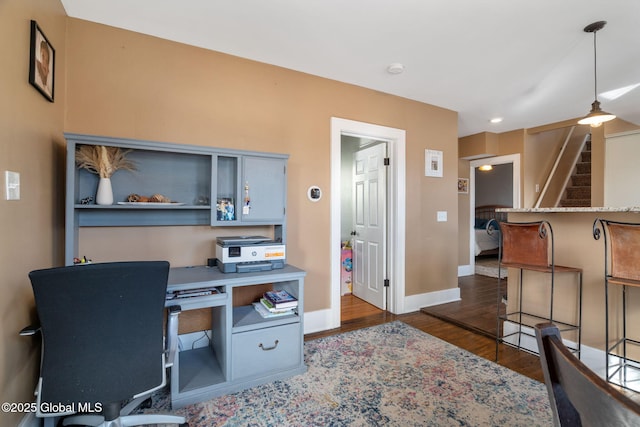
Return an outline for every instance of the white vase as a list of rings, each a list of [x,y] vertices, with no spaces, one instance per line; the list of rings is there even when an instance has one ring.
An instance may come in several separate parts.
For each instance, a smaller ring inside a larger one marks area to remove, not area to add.
[[[109,205],[113,204],[113,194],[111,182],[110,178],[100,178],[98,185],[96,196],[96,203],[99,205]]]

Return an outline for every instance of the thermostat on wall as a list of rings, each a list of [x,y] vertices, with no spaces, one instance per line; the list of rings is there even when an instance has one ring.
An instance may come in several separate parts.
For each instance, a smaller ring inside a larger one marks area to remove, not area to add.
[[[307,195],[310,201],[315,202],[319,201],[320,200],[322,196],[322,192],[320,188],[316,186],[310,186],[307,192]]]

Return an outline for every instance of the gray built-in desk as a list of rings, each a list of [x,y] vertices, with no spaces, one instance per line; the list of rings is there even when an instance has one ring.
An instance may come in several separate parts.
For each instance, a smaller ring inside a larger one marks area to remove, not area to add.
[[[80,227],[129,227],[135,232],[136,227],[192,226],[235,227],[273,226],[273,239],[286,244],[287,154],[270,153],[80,134],[66,133],[65,264],[71,265],[79,254]],[[178,352],[171,370],[171,404],[177,408],[256,385],[306,372],[303,355],[303,302],[305,272],[287,264],[283,269],[266,272],[222,274],[217,268],[197,267],[171,268],[168,291],[215,288],[215,294],[167,300],[167,307],[179,305],[182,312],[189,310],[211,310],[211,334],[209,346],[197,348],[187,344]],[[111,176],[114,203],[109,205],[94,204],[99,177],[87,170],[77,168],[77,150],[83,147],[106,146],[120,149],[135,166],[135,171],[121,170]],[[299,300],[297,312],[281,317],[265,319],[258,314],[250,303],[239,302],[234,305],[234,292],[241,294],[243,301],[258,301],[262,291],[269,288],[284,289]],[[133,193],[140,195],[162,194],[175,203],[133,203],[128,196]],[[167,336],[168,342],[179,343],[177,326]],[[227,214],[234,205],[233,215],[222,215],[221,206]],[[106,259],[93,259],[97,262],[113,261]]]
[[[177,353],[171,372],[171,402],[174,409],[268,382],[282,379],[306,372],[303,350],[303,313],[304,279],[306,272],[290,265],[267,272],[243,273],[221,273],[218,269],[201,266],[172,268],[169,275],[168,292],[208,288],[216,288],[217,294],[167,300],[166,307],[178,305],[182,311],[207,308],[212,311],[212,334],[209,346],[192,349],[184,348]],[[262,318],[251,304],[234,306],[233,292],[239,288],[256,287],[256,302],[264,284],[271,284],[273,289],[284,289],[298,299],[298,308],[295,314],[272,318]]]

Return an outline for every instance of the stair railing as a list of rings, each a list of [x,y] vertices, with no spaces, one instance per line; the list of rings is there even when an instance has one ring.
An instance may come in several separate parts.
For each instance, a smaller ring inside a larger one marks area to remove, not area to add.
[[[558,167],[562,160],[566,150],[570,142],[576,128],[574,125],[569,130],[569,131],[555,160],[551,170],[539,195],[534,205],[534,208],[539,208],[555,177]],[[557,197],[553,204],[553,208],[559,204],[563,194],[566,189],[570,179],[571,179],[571,171],[562,178],[564,182],[563,182],[561,187],[563,190],[557,193]],[[575,152],[575,156],[571,162],[572,167],[568,170],[572,171],[574,170],[586,143],[588,134],[587,133],[580,144],[579,149]]]

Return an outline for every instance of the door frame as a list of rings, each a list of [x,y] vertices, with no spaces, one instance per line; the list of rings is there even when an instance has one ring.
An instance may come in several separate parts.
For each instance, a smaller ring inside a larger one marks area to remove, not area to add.
[[[474,232],[475,220],[475,169],[483,165],[489,165],[512,164],[513,180],[513,208],[520,208],[520,197],[521,191],[520,187],[521,177],[520,154],[514,154],[510,155],[498,156],[469,161],[470,168],[469,177],[469,210],[470,208],[469,238],[470,274],[474,274],[475,268],[475,236]]]
[[[329,317],[330,328],[340,327],[341,303],[340,277],[341,219],[341,140],[343,135],[383,140],[388,143],[388,154],[390,161],[388,176],[388,187],[387,202],[390,207],[388,214],[388,238],[387,247],[389,262],[388,276],[391,284],[387,304],[388,310],[396,315],[404,312],[405,278],[405,216],[404,212],[406,204],[406,162],[405,158],[406,146],[406,134],[404,130],[340,118],[331,117],[331,227],[330,250],[331,302]]]

